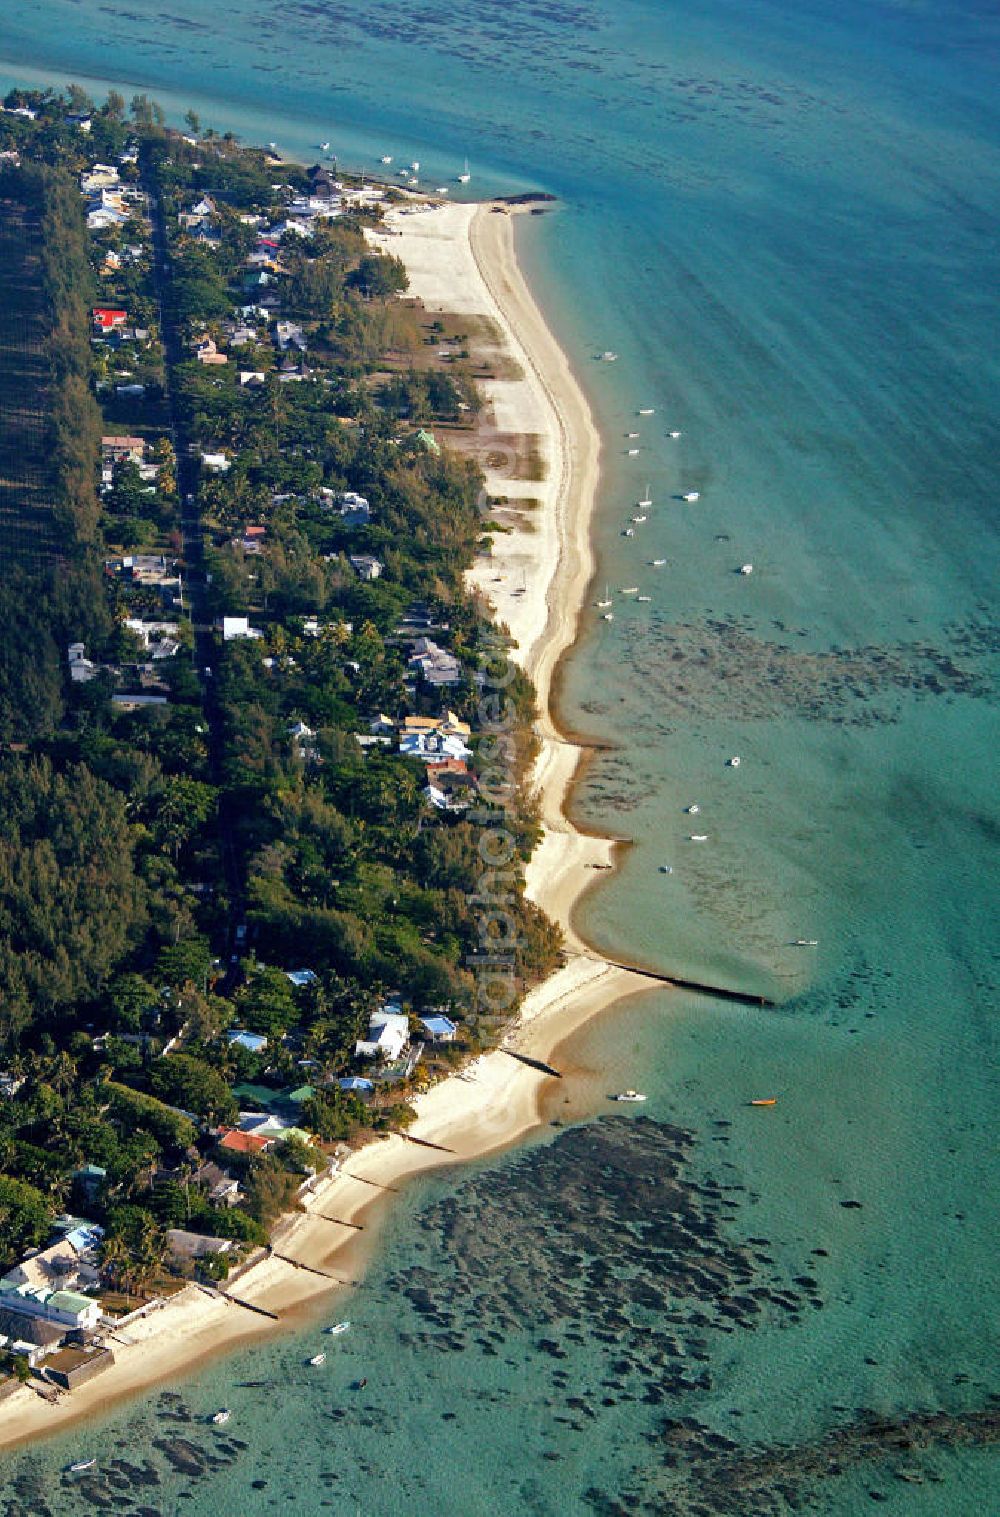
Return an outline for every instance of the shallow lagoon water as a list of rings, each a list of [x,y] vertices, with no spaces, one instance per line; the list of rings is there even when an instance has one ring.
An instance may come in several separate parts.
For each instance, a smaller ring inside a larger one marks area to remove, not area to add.
[[[424,183],[444,183],[468,154],[477,192],[538,187],[560,195],[559,211],[520,228],[528,272],[588,390],[605,440],[598,583],[640,584],[652,603],[618,602],[612,627],[594,620],[564,670],[563,717],[612,748],[591,765],[575,799],[581,819],[635,840],[620,875],[588,897],[581,918],[596,943],[665,971],[775,996],[774,1012],[658,992],[591,1026],[564,1054],[574,1073],[568,1117],[594,1117],[608,1089],[638,1083],[651,1095],[643,1116],[693,1133],[685,1179],[735,1186],[717,1228],[733,1247],[757,1237],[782,1290],[799,1275],[814,1279],[821,1306],[766,1311],[754,1330],[704,1329],[708,1386],[672,1393],[670,1405],[595,1399],[577,1434],[555,1402],[598,1387],[616,1346],[595,1340],[603,1307],[568,1300],[563,1361],[511,1327],[503,1354],[427,1346],[403,1277],[420,1260],[445,1300],[470,1277],[450,1259],[439,1215],[454,1199],[492,1241],[475,1286],[488,1315],[512,1264],[490,1205],[516,1167],[542,1150],[570,1183],[582,1163],[550,1128],[528,1152],[414,1186],[387,1226],[385,1246],[348,1311],[358,1328],[316,1381],[300,1370],[313,1334],[246,1352],[175,1388],[193,1414],[238,1399],[238,1379],[274,1379],[266,1393],[251,1390],[228,1431],[249,1447],[185,1477],[154,1444],[172,1429],[211,1449],[219,1437],[155,1396],[118,1414],[101,1441],[152,1461],[162,1481],[113,1509],[229,1513],[278,1503],[300,1512],[588,1512],[626,1493],[684,1513],[698,1493],[663,1476],[662,1419],[679,1414],[745,1446],[791,1449],[776,1479],[801,1477],[824,1438],[868,1409],[893,1419],[940,1412],[958,1420],[934,1452],[891,1461],[842,1457],[843,1474],[810,1487],[812,1510],[848,1515],[879,1494],[889,1512],[987,1511],[995,1466],[981,1449],[955,1449],[962,1420],[991,1406],[988,1307],[996,1276],[989,1178],[993,1057],[991,878],[995,877],[997,728],[988,619],[996,565],[990,425],[997,402],[995,216],[998,206],[995,12],[964,0],[942,15],[902,3],[773,5],[644,3],[426,7],[241,4],[113,7],[42,0],[0,18],[0,71],[45,76],[119,80],[305,157],[328,136],[345,162],[374,166],[381,151],[425,163]],[[31,1511],[55,1496],[49,1475],[86,1441],[81,1434],[11,1459],[0,1499]],[[648,481],[655,504],[633,540],[619,534]],[[559,1231],[558,1209],[536,1204],[540,1255]],[[608,1254],[609,1282],[628,1277],[630,1253],[619,1238]],[[59,1489],[59,1511],[95,1510],[93,1498]],[[639,428],[641,455],[627,459],[624,432]],[[361,1403],[348,1388],[360,1372],[370,1379]],[[753,1111],[744,1103],[766,1093],[778,1107]],[[759,1490],[738,1509],[768,1511]]]

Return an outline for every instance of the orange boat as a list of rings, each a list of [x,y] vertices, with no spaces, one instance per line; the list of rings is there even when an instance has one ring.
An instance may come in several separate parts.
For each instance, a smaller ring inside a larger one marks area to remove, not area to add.
[[[749,1104],[756,1107],[769,1107],[777,1105],[777,1098],[757,1098],[751,1100]]]

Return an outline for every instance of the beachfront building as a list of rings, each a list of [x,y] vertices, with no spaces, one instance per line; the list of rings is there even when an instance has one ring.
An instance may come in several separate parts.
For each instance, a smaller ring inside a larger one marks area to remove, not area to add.
[[[458,1025],[443,1013],[433,1013],[419,1018],[420,1023],[430,1040],[435,1043],[446,1044],[454,1042],[458,1029]]]
[[[418,673],[424,682],[434,687],[444,687],[457,685],[461,679],[461,665],[457,658],[426,637],[419,637],[413,642],[408,660],[408,667]]]
[[[399,1059],[409,1042],[409,1018],[401,1012],[385,1008],[371,1013],[369,1029],[367,1038],[358,1040],[355,1046],[356,1057],[364,1058],[381,1058],[388,1062],[394,1062]]]
[[[95,1287],[100,1277],[98,1250],[104,1231],[98,1225],[68,1217],[61,1237],[46,1248],[27,1256],[0,1279],[0,1309],[23,1317],[39,1318],[59,1329],[58,1337],[68,1330],[94,1330],[101,1316],[101,1302],[78,1287]]]
[[[471,755],[471,750],[458,735],[443,735],[437,732],[408,731],[401,736],[399,744],[399,752],[405,756],[426,760],[467,760]]]
[[[169,1254],[177,1262],[189,1262],[230,1252],[233,1246],[232,1240],[193,1232],[182,1229],[167,1229],[166,1236]]]
[[[102,1313],[100,1300],[68,1288],[54,1291],[50,1289],[25,1285],[8,1290],[0,1290],[0,1302],[7,1310],[27,1316],[39,1317],[63,1331],[92,1331],[98,1326]]]
[[[403,735],[414,733],[433,734],[456,737],[466,740],[471,734],[471,728],[469,724],[457,718],[449,709],[444,715],[432,716],[409,715],[404,718],[401,731]]]
[[[65,1335],[65,1328],[40,1316],[29,1316],[6,1305],[6,1298],[0,1293],[0,1348],[12,1355],[26,1359],[29,1367],[36,1368],[40,1362],[56,1350]]]
[[[192,1177],[193,1183],[205,1193],[210,1204],[217,1209],[228,1209],[238,1204],[242,1197],[243,1192],[237,1179],[219,1166],[209,1161],[199,1167]]]
[[[254,1157],[268,1150],[276,1141],[274,1133],[265,1134],[237,1129],[230,1129],[220,1134],[218,1146],[228,1154],[237,1154],[249,1157]]]

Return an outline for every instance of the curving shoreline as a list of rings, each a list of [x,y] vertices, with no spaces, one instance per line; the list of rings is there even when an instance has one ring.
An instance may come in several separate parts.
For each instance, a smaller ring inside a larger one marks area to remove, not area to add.
[[[530,484],[531,495],[542,499],[538,523],[496,540],[492,558],[469,574],[517,641],[516,657],[535,681],[540,749],[532,777],[540,800],[543,836],[527,868],[527,893],[562,928],[566,942],[566,963],[528,995],[506,1046],[543,1061],[582,1024],[623,997],[649,989],[642,977],[607,963],[577,935],[571,920],[576,903],[595,878],[590,866],[613,864],[616,841],[576,830],[565,810],[584,750],[561,732],[552,707],[558,665],[575,641],[593,566],[590,526],[598,485],[600,440],[585,397],[525,282],[515,255],[515,208],[452,204],[425,213],[392,216],[393,250],[406,263],[413,293],[430,309],[486,316],[495,324],[521,375],[489,386],[513,427],[535,436],[547,467],[544,481]],[[388,1191],[413,1174],[487,1154],[516,1142],[540,1122],[540,1093],[547,1079],[500,1050],[487,1054],[417,1098],[412,1135],[449,1150],[439,1156],[398,1136],[374,1140],[346,1160],[346,1170],[323,1183],[275,1233],[273,1253],[254,1263],[228,1286],[234,1297],[283,1316],[283,1324],[244,1310],[235,1302],[191,1285],[165,1307],[126,1329],[111,1370],[52,1405],[27,1388],[14,1394],[0,1410],[0,1448],[58,1431],[154,1384],[181,1376],[212,1355],[280,1329],[304,1309],[329,1295],[334,1285],[277,1257],[283,1254],[341,1278],[364,1265],[365,1236],[343,1225],[366,1217]]]

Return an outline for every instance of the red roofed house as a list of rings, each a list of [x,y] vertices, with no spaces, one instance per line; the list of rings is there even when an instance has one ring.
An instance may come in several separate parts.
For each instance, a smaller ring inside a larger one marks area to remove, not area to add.
[[[101,332],[112,332],[125,326],[129,315],[124,309],[97,307],[93,309],[93,322],[96,329]]]
[[[145,457],[145,440],[141,437],[125,435],[104,435],[101,440],[102,452],[105,461],[112,463],[130,461],[141,464]]]
[[[437,776],[448,775],[463,775],[468,776],[469,772],[465,761],[448,757],[439,760],[429,761],[426,765],[426,771],[429,782]]]
[[[230,1152],[253,1155],[264,1152],[275,1143],[275,1136],[265,1136],[250,1132],[246,1132],[236,1129],[231,1129],[224,1134],[219,1141],[219,1146]]]

